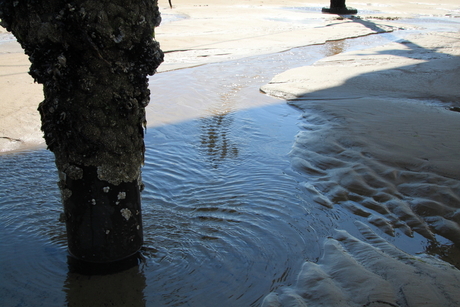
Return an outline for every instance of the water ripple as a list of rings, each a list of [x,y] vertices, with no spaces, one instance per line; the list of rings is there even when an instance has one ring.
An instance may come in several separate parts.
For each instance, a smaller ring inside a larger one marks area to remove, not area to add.
[[[257,295],[277,287],[281,283],[293,277],[290,273],[291,267],[298,265],[298,259],[289,255],[301,253],[316,258],[319,252],[314,223],[308,208],[308,200],[295,193],[296,182],[282,170],[290,168],[286,157],[290,147],[279,147],[264,151],[260,151],[271,138],[260,121],[266,118],[257,118],[256,112],[247,111],[179,125],[181,129],[173,130],[160,128],[146,138],[148,154],[143,173],[146,186],[143,196],[143,207],[146,253],[156,267],[156,273],[163,277],[158,282],[165,286],[164,279],[169,281],[166,287],[184,293],[191,291],[191,287],[204,291],[217,302],[221,300],[235,300],[249,306]],[[190,305],[213,305],[204,298],[189,297]],[[298,129],[292,121],[283,132],[293,136]],[[152,294],[148,299],[162,301],[167,298]],[[224,154],[229,151],[225,146],[233,147],[236,154]],[[180,299],[168,297],[171,305]],[[280,110],[286,107],[274,106]],[[180,132],[171,137],[174,131]]]
[[[309,64],[325,55],[323,46],[316,46],[263,57],[243,59],[239,61],[156,75],[151,81],[152,93],[156,93],[149,111],[154,117],[161,113],[163,118],[149,119],[156,127],[148,129],[146,136],[146,159],[143,174],[145,189],[142,195],[145,245],[142,252],[146,260],[139,266],[121,273],[104,276],[83,276],[68,270],[66,262],[66,240],[64,224],[59,222],[59,215],[62,210],[52,154],[44,150],[0,156],[0,171],[2,175],[0,186],[0,297],[11,306],[63,306],[116,305],[126,301],[137,306],[258,306],[266,294],[280,287],[293,284],[304,260],[316,261],[320,256],[323,238],[329,236],[338,224],[351,217],[339,208],[326,209],[316,204],[311,186],[301,185],[305,178],[292,170],[288,154],[295,139],[298,112],[283,103],[262,107],[268,98],[258,94],[258,88],[275,74],[291,67]],[[312,163],[319,168],[325,163],[319,156]],[[250,106],[258,109],[236,111]],[[171,85],[178,85],[176,90],[171,90]],[[189,121],[170,124],[185,119]]]

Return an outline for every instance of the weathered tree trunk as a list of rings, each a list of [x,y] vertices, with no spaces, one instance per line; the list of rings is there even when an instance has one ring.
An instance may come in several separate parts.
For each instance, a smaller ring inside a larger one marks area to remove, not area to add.
[[[54,153],[60,180],[59,186],[61,190],[66,220],[69,250],[71,254],[80,259],[92,262],[108,262],[120,260],[137,252],[142,244],[142,225],[140,199],[141,177],[140,169],[144,158],[144,142],[145,108],[149,101],[149,95],[147,75],[153,74],[164,58],[157,42],[153,40],[154,27],[159,25],[161,19],[159,14],[156,0],[77,0],[73,1],[57,0],[0,0],[0,16],[3,25],[15,35],[31,61],[30,73],[37,82],[43,84],[45,100],[39,105],[45,139],[49,149]]]
[[[324,13],[339,14],[356,14],[357,10],[353,8],[347,8],[345,2],[345,0],[330,0],[330,7],[326,7],[322,8],[322,12]]]
[[[345,1],[346,0],[330,0],[331,9],[332,8],[346,8]]]

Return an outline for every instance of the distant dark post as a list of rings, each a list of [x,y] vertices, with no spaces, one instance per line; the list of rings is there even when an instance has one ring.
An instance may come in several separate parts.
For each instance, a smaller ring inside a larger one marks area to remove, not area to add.
[[[153,75],[164,58],[157,42],[153,38],[154,29],[161,21],[156,0],[0,0],[0,23],[14,34],[31,61],[30,73],[36,82],[43,84],[45,100],[39,105],[44,135],[48,147],[55,155],[55,160],[60,178],[59,185],[64,206],[69,250],[72,255],[81,260],[92,262],[111,262],[124,259],[136,253],[143,243],[140,192],[142,186],[141,177],[141,167],[144,157],[145,108],[149,102],[148,75]]]
[[[353,8],[347,8],[345,4],[345,0],[330,0],[330,7],[326,7],[322,8],[322,12],[324,13],[337,14],[342,15],[353,14],[357,14],[357,10]]]

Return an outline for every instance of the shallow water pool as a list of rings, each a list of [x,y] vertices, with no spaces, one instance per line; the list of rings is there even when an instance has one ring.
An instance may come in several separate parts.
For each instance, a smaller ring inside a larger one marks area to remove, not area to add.
[[[355,40],[296,49],[283,53],[158,74],[151,79],[152,101],[148,109],[150,126],[145,139],[147,151],[143,177],[146,187],[142,195],[145,243],[142,253],[144,260],[136,267],[116,274],[85,276],[68,269],[65,227],[58,219],[62,210],[52,154],[45,149],[0,156],[0,171],[2,175],[0,186],[0,297],[6,306],[258,306],[269,292],[293,284],[304,260],[315,261],[322,255],[322,241],[337,229],[343,229],[359,237],[359,232],[353,222],[367,220],[338,206],[327,208],[314,201],[314,193],[305,187],[306,175],[292,167],[290,154],[304,120],[300,112],[284,102],[260,94],[257,89],[275,74],[290,68],[311,64],[319,58],[352,49],[370,47],[395,39],[395,34],[368,37]],[[398,232],[395,237],[388,237],[394,244],[410,253],[424,252],[429,246],[428,240],[416,234],[411,239]]]

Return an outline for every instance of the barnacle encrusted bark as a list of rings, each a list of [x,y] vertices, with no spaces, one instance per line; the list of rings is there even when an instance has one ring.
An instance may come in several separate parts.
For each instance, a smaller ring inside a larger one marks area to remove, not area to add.
[[[148,75],[153,75],[163,59],[163,54],[153,37],[154,29],[161,21],[156,0],[77,0],[73,1],[55,0],[1,0],[0,5],[1,24],[14,34],[31,61],[30,73],[36,82],[43,84],[45,100],[39,105],[45,139],[49,149],[55,154],[56,164],[61,178],[60,182],[67,219],[68,235],[72,236],[71,231],[78,231],[82,225],[74,229],[70,225],[77,211],[90,216],[93,209],[81,209],[86,205],[95,207],[106,202],[110,212],[103,213],[101,218],[109,219],[111,214],[119,214],[121,221],[126,220],[120,213],[123,205],[132,212],[140,211],[133,202],[140,201],[139,194],[115,204],[121,184],[130,191],[139,190],[140,169],[144,158],[144,146],[145,108],[149,102]],[[104,240],[112,242],[110,238],[116,231],[104,229]],[[116,255],[94,261],[109,261],[122,255]],[[102,187],[110,187],[110,193],[103,193]],[[140,218],[132,228],[139,230]],[[98,194],[102,194],[106,199],[100,202]],[[91,184],[98,186],[98,192]],[[134,190],[126,185],[136,186]],[[102,230],[92,229],[94,233]],[[110,206],[119,206],[112,210]],[[84,193],[81,189],[89,189]],[[113,199],[107,196],[113,194]],[[93,228],[98,226],[86,225]]]

